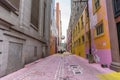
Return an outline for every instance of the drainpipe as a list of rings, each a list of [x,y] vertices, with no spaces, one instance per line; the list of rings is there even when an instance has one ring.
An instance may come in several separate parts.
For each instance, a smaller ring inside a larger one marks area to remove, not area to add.
[[[89,63],[94,63],[94,57],[92,53],[92,40],[91,35],[90,22],[90,18],[89,9],[89,5],[88,1],[90,0],[87,0],[87,6],[88,18],[88,22],[89,34],[89,52],[88,57]]]

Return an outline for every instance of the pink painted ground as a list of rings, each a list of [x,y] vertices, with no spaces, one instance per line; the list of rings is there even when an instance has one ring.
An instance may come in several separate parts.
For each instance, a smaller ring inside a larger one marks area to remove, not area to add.
[[[99,64],[89,64],[87,60],[84,59],[74,55],[55,55],[48,57],[44,59],[41,59],[37,61],[32,63],[25,66],[26,67],[18,71],[4,77],[0,79],[1,80],[100,80],[95,76],[99,74],[113,72],[107,68],[103,69],[104,68],[101,68]],[[70,65],[79,65],[80,69],[81,69],[81,73],[79,74],[73,74],[72,69],[71,70]]]

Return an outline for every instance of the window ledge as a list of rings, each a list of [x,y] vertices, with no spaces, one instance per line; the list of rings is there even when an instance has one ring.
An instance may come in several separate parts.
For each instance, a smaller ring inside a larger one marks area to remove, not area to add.
[[[93,14],[94,16],[96,12],[97,14],[98,10],[102,7],[100,5],[96,10],[95,9]]]
[[[14,11],[14,12],[19,10],[11,4],[8,0],[0,0],[0,3],[4,5],[3,7],[7,8],[9,11]]]
[[[98,35],[95,36],[95,39],[97,39],[104,36],[105,34],[103,32],[102,34]]]
[[[31,22],[30,26],[37,31],[38,31],[38,27],[37,29]]]

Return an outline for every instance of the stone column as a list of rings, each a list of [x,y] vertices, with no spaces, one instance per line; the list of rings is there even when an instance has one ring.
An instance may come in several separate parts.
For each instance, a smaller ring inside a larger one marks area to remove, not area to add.
[[[112,0],[106,0],[106,2],[107,13],[108,21],[109,30],[110,40],[111,48],[112,58],[112,62],[110,68],[116,71],[120,71],[120,58],[119,49],[118,42],[117,29],[115,19],[114,14],[113,10],[114,12],[113,8],[113,4]]]

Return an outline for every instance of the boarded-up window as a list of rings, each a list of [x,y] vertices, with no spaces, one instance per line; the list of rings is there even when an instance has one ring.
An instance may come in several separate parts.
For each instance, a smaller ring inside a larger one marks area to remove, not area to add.
[[[34,27],[38,28],[39,26],[39,1],[41,0],[32,0],[32,4],[31,13],[31,23]]]

